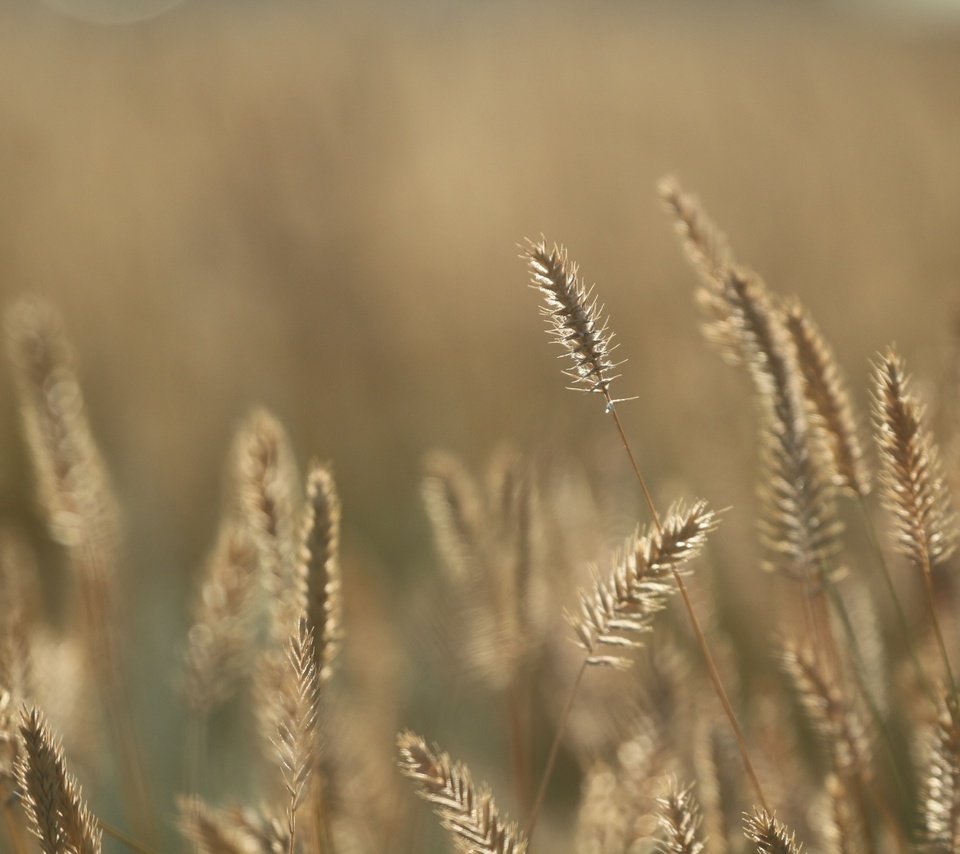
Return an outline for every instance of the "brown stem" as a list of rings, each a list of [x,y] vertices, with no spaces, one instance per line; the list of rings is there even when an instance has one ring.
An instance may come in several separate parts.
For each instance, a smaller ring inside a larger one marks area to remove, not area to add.
[[[152,849],[136,840],[128,835],[123,831],[109,823],[101,819],[97,819],[98,824],[103,833],[111,837],[124,845],[131,850],[143,854],[157,854]]]
[[[577,674],[569,695],[558,720],[554,737],[533,805],[526,826],[526,833],[528,841],[532,840],[533,834],[558,754],[562,733],[572,708],[587,667],[587,659],[585,658]]]
[[[512,678],[507,690],[506,702],[509,730],[511,759],[513,771],[515,794],[518,807],[521,814],[525,814],[529,806],[529,754],[528,711],[522,671],[518,671]]]
[[[917,654],[912,633],[910,629],[887,563],[864,499],[861,495],[858,499],[858,504],[868,538],[876,554],[888,592],[895,607],[898,625],[911,659],[920,684],[932,703],[936,705],[937,701],[935,692]]]
[[[745,739],[721,679],[720,675],[680,573],[672,567],[674,580],[683,600],[688,616],[706,665],[714,689],[734,732],[742,762],[763,809],[770,813],[770,808],[749,755]],[[613,400],[607,392],[606,396],[608,410],[612,415],[622,442],[642,491],[650,513],[658,533],[663,534],[663,528],[650,493],[628,441]]]
[[[942,657],[952,696],[957,696],[957,687],[949,658],[936,607],[935,592],[933,587],[932,568],[926,549],[924,549],[922,556],[922,571],[927,601],[933,626]]]

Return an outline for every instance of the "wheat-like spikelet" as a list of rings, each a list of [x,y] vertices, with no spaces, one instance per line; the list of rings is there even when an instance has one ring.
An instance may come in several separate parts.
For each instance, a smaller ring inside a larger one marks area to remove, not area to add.
[[[858,428],[851,401],[838,364],[831,349],[807,312],[796,299],[784,308],[784,322],[793,342],[799,368],[803,378],[804,392],[814,418],[826,441],[832,466],[832,478],[835,485],[856,496],[866,496],[870,490],[870,481],[860,442]]]
[[[880,480],[884,502],[896,520],[896,546],[919,568],[930,568],[947,560],[955,549],[954,512],[944,481],[938,449],[925,423],[924,408],[911,391],[909,378],[899,355],[891,347],[875,365],[875,398],[874,413],[876,436],[881,462]]]
[[[444,452],[436,451],[428,455],[425,461],[426,472],[422,486],[423,501],[432,527],[436,547],[451,578],[457,581],[468,579],[476,572],[478,562],[482,560],[485,533],[488,528],[483,502],[472,477],[456,457]]]
[[[275,643],[283,645],[295,629],[302,600],[302,585],[297,584],[295,563],[297,534],[295,521],[297,485],[293,454],[285,431],[279,421],[265,410],[255,410],[244,422],[235,441],[234,455],[240,512],[257,545],[264,579],[271,596],[272,618],[271,627]]]
[[[540,313],[546,318],[548,334],[563,347],[574,366],[563,372],[574,381],[573,389],[602,394],[610,399],[610,385],[617,376],[614,372],[619,364],[614,362],[611,355],[616,346],[613,342],[614,334],[609,329],[608,319],[604,317],[604,307],[593,293],[593,286],[587,287],[578,277],[578,266],[569,260],[566,249],[555,244],[550,250],[542,239],[537,242],[527,241],[523,254],[529,265],[532,287],[540,291],[545,299]]]
[[[305,607],[313,634],[318,675],[322,683],[330,678],[342,638],[342,604],[339,550],[341,508],[332,472],[329,468],[315,462],[308,473],[306,489],[306,502],[302,527],[299,575],[305,580],[306,592]]]
[[[120,536],[117,509],[109,484],[105,468],[91,432],[73,362],[73,355],[58,315],[51,305],[36,299],[23,299],[8,311],[6,321],[9,349],[24,428],[41,500],[52,536],[69,548],[88,547],[111,557]],[[113,569],[112,562],[104,560],[104,571]]]
[[[178,799],[178,817],[177,826],[184,839],[192,844],[200,854],[254,854],[259,850],[250,844],[250,840],[230,813],[211,807],[198,797]]]
[[[178,798],[178,814],[177,827],[183,837],[197,848],[200,854],[287,854],[290,847],[289,832],[283,822],[264,812],[248,808],[238,809],[221,809],[213,807],[196,797]]]
[[[614,770],[607,763],[597,762],[585,773],[582,781],[574,847],[578,854],[607,854],[612,851],[627,851],[626,820],[623,814],[618,778]]]
[[[693,267],[709,282],[721,281],[734,263],[733,255],[725,235],[706,214],[696,197],[683,191],[675,178],[669,176],[661,179],[658,187],[659,193],[672,219],[683,246]]]
[[[252,611],[258,584],[258,552],[247,527],[228,521],[223,525],[208,567],[196,606],[185,653],[184,693],[194,713],[205,715],[232,696],[239,678],[246,669],[251,655]]]
[[[774,567],[799,576],[817,571],[836,550],[840,529],[833,498],[833,490],[811,446],[799,377],[786,333],[762,282],[750,275],[733,272],[726,278],[723,295],[730,314],[721,322],[737,332],[738,343],[756,387],[763,413],[762,434],[762,460],[765,472],[759,489],[764,511],[759,526]]]
[[[290,837],[295,836],[295,815],[306,793],[313,770],[318,732],[320,692],[320,677],[315,655],[314,635],[306,617],[302,615],[297,631],[289,640],[287,667],[280,691],[272,702],[277,705],[274,745],[288,797],[287,818]]]
[[[459,851],[465,854],[523,854],[528,847],[523,832],[501,818],[490,792],[485,786],[475,787],[469,769],[461,763],[453,763],[448,754],[428,745],[422,738],[406,730],[398,735],[399,766],[402,773],[417,784],[419,795],[432,804],[444,828],[450,832]]]
[[[817,823],[821,826],[825,852],[829,854],[864,854],[868,850],[863,839],[863,833],[856,809],[850,798],[849,785],[836,775],[831,773],[826,780],[825,786],[827,802],[822,815]]]
[[[735,267],[725,239],[693,198],[684,194],[672,179],[665,182],[660,191],[675,221],[688,255],[702,282],[696,296],[708,317],[705,333],[729,363],[744,366],[753,380],[761,410],[762,461],[764,473],[759,486],[764,509],[759,529],[770,556],[769,566],[803,578],[816,573],[836,548],[840,529],[833,500],[832,487],[811,447],[800,373],[793,345],[763,281],[753,273]]]
[[[743,823],[745,835],[754,845],[758,854],[802,854],[802,845],[796,841],[795,835],[774,816],[763,810],[758,809],[751,815],[745,814]]]
[[[663,834],[662,851],[666,854],[701,854],[705,849],[704,843],[699,838],[699,828],[702,821],[700,807],[692,792],[693,784],[681,788],[675,779],[670,782],[666,795],[657,799],[659,823]]]
[[[943,698],[930,746],[930,757],[922,784],[921,812],[924,850],[930,854],[946,854],[960,850],[960,709],[956,698]]]
[[[101,847],[101,834],[98,822],[87,808],[77,781],[68,773],[61,746],[50,732],[42,714],[36,707],[28,709],[24,706],[21,716],[22,755],[17,763],[16,772],[31,829],[39,841],[44,854],[99,854]]]
[[[664,608],[667,599],[676,589],[671,580],[672,570],[679,570],[700,552],[708,535],[717,525],[717,515],[701,500],[687,508],[679,504],[670,509],[660,532],[653,527],[642,535],[637,531],[615,557],[613,570],[607,579],[596,578],[590,592],[579,590],[580,606],[579,613],[567,615],[581,647],[586,651],[588,665],[628,668],[631,660],[621,655],[605,653],[602,648],[622,649],[641,646],[640,636],[650,630],[653,616]]]
[[[91,432],[73,362],[73,356],[59,317],[50,304],[27,298],[10,309],[6,317],[9,347],[22,421],[41,500],[51,535],[66,548],[69,564],[80,585],[79,602],[84,626],[87,654],[103,691],[115,694],[106,703],[115,705],[120,676],[119,653],[115,631],[116,614],[115,587],[120,536],[119,514],[105,468]]]
[[[846,779],[869,777],[871,757],[870,741],[864,725],[856,712],[846,700],[837,684],[828,677],[810,650],[786,643],[783,654],[783,665],[813,728],[822,739],[830,753],[835,771]]]

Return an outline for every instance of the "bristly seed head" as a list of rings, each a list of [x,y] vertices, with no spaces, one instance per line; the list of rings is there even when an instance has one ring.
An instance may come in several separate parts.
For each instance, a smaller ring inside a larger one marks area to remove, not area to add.
[[[613,344],[614,334],[609,329],[609,320],[603,316],[604,307],[593,293],[593,286],[586,287],[578,277],[578,266],[569,260],[566,249],[555,244],[550,250],[542,238],[539,242],[527,241],[522,257],[528,261],[531,277],[531,286],[543,294],[545,300],[540,312],[547,320],[547,333],[566,350],[565,355],[573,361],[573,367],[563,372],[575,382],[571,389],[601,394],[610,399],[610,385],[617,376],[614,371],[623,362],[614,362],[610,356],[617,345]]]
[[[881,463],[880,477],[884,502],[895,518],[898,549],[913,561],[918,568],[928,569],[947,560],[955,549],[955,515],[944,481],[939,452],[925,423],[923,406],[911,391],[903,362],[892,348],[885,353],[876,366],[874,415],[877,441]]]

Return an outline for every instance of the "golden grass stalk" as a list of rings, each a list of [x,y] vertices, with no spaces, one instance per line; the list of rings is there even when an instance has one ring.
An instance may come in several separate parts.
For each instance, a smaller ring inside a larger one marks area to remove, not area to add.
[[[709,217],[696,197],[683,191],[676,179],[668,175],[659,182],[658,191],[674,224],[684,249],[694,268],[708,283],[712,284],[723,279],[727,272],[734,264],[734,257],[726,236]]]
[[[872,752],[866,729],[855,710],[851,708],[835,681],[825,673],[820,663],[809,648],[798,646],[788,642],[783,650],[783,667],[791,680],[800,702],[813,728],[823,741],[831,756],[835,771],[847,779],[854,778],[865,779],[869,777]]]
[[[104,554],[100,569],[106,572],[114,570],[114,552],[119,541],[119,526],[117,510],[104,465],[91,432],[74,366],[73,354],[58,315],[50,304],[34,299],[23,299],[7,311],[6,324],[11,359],[24,432],[29,448],[41,504],[46,514],[51,536],[69,549],[92,548]]]
[[[119,514],[105,467],[92,435],[69,344],[60,319],[53,307],[38,299],[23,299],[7,311],[6,320],[9,351],[26,440],[50,534],[64,546],[73,575],[77,578],[85,650],[105,714],[110,718],[125,778],[124,793],[129,797],[140,829],[149,835],[153,828],[147,784],[132,723],[127,686],[124,681],[122,656],[117,633],[116,583],[120,537]]]
[[[16,765],[17,778],[23,797],[23,805],[32,831],[37,838],[44,854],[98,854],[101,850],[101,832],[96,818],[89,812],[76,779],[68,772],[60,743],[51,733],[41,712],[35,707],[23,707],[20,731],[23,753]]]
[[[696,296],[707,314],[706,335],[730,364],[745,366],[754,384],[761,409],[762,463],[765,472],[759,484],[763,510],[759,529],[769,556],[768,565],[804,579],[815,575],[836,550],[840,531],[830,483],[811,446],[801,376],[789,334],[763,281],[757,275],[735,266],[725,240],[692,196],[685,195],[671,178],[661,183],[661,192],[691,263],[702,279]]]
[[[891,347],[880,358],[875,367],[875,399],[874,416],[877,442],[881,463],[880,479],[884,503],[894,516],[897,548],[925,573],[947,560],[955,549],[955,516],[943,475],[939,451],[926,425],[924,408],[911,390],[903,360]]]
[[[474,575],[483,550],[483,540],[487,529],[483,502],[472,477],[456,457],[447,453],[436,451],[428,455],[425,462],[426,473],[422,485],[422,496],[431,525],[437,550],[451,578],[460,583]]]
[[[755,847],[757,854],[802,854],[802,845],[796,841],[795,835],[773,815],[761,809],[744,816],[743,824],[745,835]]]
[[[409,731],[404,731],[398,735],[399,766],[402,773],[417,784],[418,794],[433,805],[443,827],[450,833],[458,851],[464,854],[523,854],[527,849],[527,841],[524,835],[516,826],[502,819],[488,788],[475,786],[468,768],[461,763],[453,763],[448,754],[428,745],[421,737]]]
[[[314,461],[307,476],[306,501],[302,525],[299,576],[306,587],[306,610],[308,622],[312,630],[317,672],[321,682],[326,682],[331,676],[342,638],[342,603],[339,552],[341,507],[332,472],[328,467]]]
[[[258,583],[258,560],[256,547],[246,527],[227,521],[223,526],[213,553],[208,563],[206,575],[195,607],[193,624],[188,634],[183,682],[184,693],[193,713],[203,716],[232,696],[240,677],[248,667],[251,652],[252,614]]]
[[[574,382],[573,389],[605,395],[609,402],[611,382],[618,377],[614,372],[619,363],[613,362],[612,353],[616,347],[603,306],[593,292],[595,287],[586,285],[579,279],[577,265],[571,262],[564,247],[556,245],[549,249],[542,239],[537,242],[527,240],[524,253],[530,268],[532,287],[540,291],[544,298],[541,314],[546,318],[548,335],[564,349],[573,366],[563,372]]]
[[[235,440],[234,455],[241,518],[255,540],[259,553],[263,576],[271,598],[272,614],[271,627],[274,643],[285,645],[291,631],[296,629],[303,589],[296,579],[296,513],[297,477],[293,454],[285,430],[278,420],[265,410],[259,409],[250,414],[241,427]]]
[[[538,243],[528,242],[526,253],[533,286],[544,295],[545,304],[540,311],[548,318],[548,333],[561,343],[574,363],[573,375],[587,392],[601,393],[606,401],[606,411],[611,415],[656,529],[662,537],[664,531],[651,494],[626,435],[610,387],[615,366],[611,358],[613,334],[608,330],[606,321],[601,321],[602,308],[578,279],[576,266],[569,263],[566,251],[556,246],[549,252],[542,240]],[[708,671],[713,686],[736,737],[741,758],[762,805],[767,806],[763,791],[748,753],[745,740],[682,577],[675,567],[671,567],[673,578],[682,599]],[[562,729],[573,703],[587,665],[585,661],[576,678],[566,705],[562,712],[541,785],[527,827],[531,836],[556,754]]]
[[[865,497],[870,492],[870,480],[859,437],[859,432],[851,401],[839,366],[832,351],[808,313],[796,299],[784,306],[783,315],[786,328],[793,342],[803,382],[804,393],[815,422],[826,441],[829,452],[828,459],[832,466],[830,473],[834,485],[854,496]]]
[[[184,839],[191,843],[199,854],[249,854],[250,848],[249,840],[229,813],[213,808],[198,798],[181,798],[178,802],[179,812],[177,826]]]
[[[668,512],[662,530],[637,531],[615,557],[613,570],[607,580],[597,577],[590,592],[580,591],[580,612],[567,616],[577,636],[577,641],[586,653],[588,666],[610,666],[623,669],[630,666],[630,659],[618,653],[605,653],[604,649],[620,650],[642,646],[641,635],[651,630],[653,617],[665,607],[667,599],[676,589],[672,581],[672,571],[681,571],[703,548],[707,536],[717,525],[717,515],[701,500],[687,508],[679,503]]]
[[[289,640],[287,673],[282,685],[283,689],[275,701],[278,705],[276,717],[277,724],[274,745],[288,799],[286,816],[289,836],[289,854],[295,851],[296,825],[296,813],[304,798],[314,769],[319,716],[320,686],[320,674],[315,655],[315,642],[313,632],[306,617],[301,617],[297,631]]]
[[[824,847],[827,854],[863,854],[867,851],[856,809],[851,801],[847,785],[835,774],[829,774],[826,780],[825,787],[827,799],[825,814],[821,819]]]
[[[272,854],[282,854],[288,851],[289,845],[288,831],[282,822],[268,815],[249,809],[221,809],[210,806],[198,797],[178,798],[178,811],[177,826],[182,836],[196,847],[200,854],[258,854],[268,852]]]
[[[949,682],[954,693],[957,689],[950,660],[937,613],[932,574],[934,567],[945,562],[955,550],[955,515],[943,476],[939,452],[926,425],[924,408],[910,390],[910,383],[901,357],[890,347],[875,366],[874,414],[876,438],[881,463],[880,482],[883,501],[894,518],[896,546],[922,573],[929,612]]]
[[[665,795],[657,799],[658,809],[658,817],[663,837],[661,849],[665,854],[700,854],[705,851],[705,846],[699,837],[699,831],[702,820],[700,807],[692,792],[693,784],[681,788],[676,780],[672,780]]]
[[[960,850],[960,710],[957,706],[957,699],[945,696],[942,701],[930,746],[930,757],[922,782],[921,802],[923,850],[932,854],[946,854]]]

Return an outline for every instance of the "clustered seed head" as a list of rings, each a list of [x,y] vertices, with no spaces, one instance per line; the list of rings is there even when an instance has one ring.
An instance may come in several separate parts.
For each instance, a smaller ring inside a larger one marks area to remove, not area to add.
[[[910,389],[910,383],[900,356],[891,348],[882,356],[875,369],[875,396],[874,413],[877,441],[881,463],[880,480],[884,502],[895,518],[897,548],[919,567],[928,569],[947,560],[955,549],[955,515],[945,483],[938,449],[925,423],[923,407]]]
[[[563,372],[574,381],[573,389],[602,394],[610,398],[610,385],[617,376],[613,372],[623,362],[613,362],[611,355],[616,346],[613,342],[614,333],[609,330],[609,320],[603,316],[604,307],[593,293],[593,286],[586,287],[578,277],[578,266],[569,260],[566,249],[555,244],[550,250],[542,238],[539,242],[528,241],[524,253],[529,265],[532,286],[543,294],[544,302],[541,313],[547,320],[547,333],[566,350],[566,354],[573,363],[573,367]]]
[[[428,745],[421,737],[406,730],[398,735],[399,766],[402,773],[417,784],[419,795],[432,804],[444,828],[451,833],[459,851],[463,854],[523,854],[527,849],[527,840],[515,825],[502,820],[488,788],[475,786],[468,768],[461,763],[453,763],[448,754]]]

